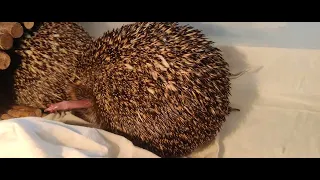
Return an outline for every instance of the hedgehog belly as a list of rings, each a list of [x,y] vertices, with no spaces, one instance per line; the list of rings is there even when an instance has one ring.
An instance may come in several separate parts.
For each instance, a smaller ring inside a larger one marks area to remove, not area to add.
[[[84,53],[83,60],[78,62],[76,67],[84,88],[79,87],[75,92],[82,92],[86,91],[87,97],[91,97],[93,105],[92,109],[88,110],[93,118],[88,118],[99,127],[109,131],[126,137],[136,145],[151,151],[162,157],[180,157],[189,154],[202,145],[214,139],[230,111],[229,103],[230,85],[228,64],[223,59],[219,49],[212,46],[212,42],[208,41],[200,31],[188,26],[180,26],[176,23],[134,23],[106,33],[95,41],[90,49]]]
[[[78,24],[69,22],[44,22],[33,37],[22,39],[20,48],[16,52],[21,58],[21,64],[14,73],[14,80],[15,102],[17,104],[32,106],[40,108],[44,108],[49,104],[68,99],[66,93],[67,85],[75,72],[74,66],[80,53],[83,51],[84,47],[92,41],[91,37]]]

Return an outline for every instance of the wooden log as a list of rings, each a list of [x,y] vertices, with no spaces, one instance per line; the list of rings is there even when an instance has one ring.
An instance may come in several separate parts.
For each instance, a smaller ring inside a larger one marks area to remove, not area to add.
[[[23,34],[23,28],[21,24],[17,22],[0,22],[0,32],[5,32],[9,34],[14,38],[20,38]]]
[[[11,60],[10,56],[6,53],[2,51],[0,51],[0,70],[4,70],[8,68],[11,62]]]
[[[28,29],[32,29],[34,25],[34,22],[23,22],[23,23],[27,30]]]
[[[34,117],[36,116],[35,112],[30,111],[18,110],[11,109],[6,113],[9,115],[15,118],[24,117],[28,117],[32,116]]]
[[[14,105],[10,107],[15,110],[21,110],[34,111],[36,108],[31,107],[27,106],[18,105]]]
[[[12,48],[13,44],[13,39],[10,34],[4,32],[0,32],[0,49],[5,50],[10,50],[8,49]]]
[[[42,111],[41,109],[37,109],[33,112],[35,112],[35,116],[38,117],[42,117],[43,116]]]
[[[35,114],[36,117],[42,117],[42,110],[37,108],[26,106],[22,106],[17,105],[10,107],[14,110],[24,111],[31,112],[29,113]]]
[[[2,119],[0,120],[6,120],[14,118],[13,117],[7,114],[3,114],[3,116],[2,114],[0,118]]]

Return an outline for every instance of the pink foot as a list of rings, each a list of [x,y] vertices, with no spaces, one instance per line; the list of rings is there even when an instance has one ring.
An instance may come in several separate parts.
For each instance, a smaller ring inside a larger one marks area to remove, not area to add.
[[[75,109],[81,109],[88,108],[92,106],[92,104],[90,100],[78,100],[74,101],[64,101],[57,103],[49,105],[49,107],[43,111],[48,112],[50,112],[51,113],[59,111],[65,111]]]

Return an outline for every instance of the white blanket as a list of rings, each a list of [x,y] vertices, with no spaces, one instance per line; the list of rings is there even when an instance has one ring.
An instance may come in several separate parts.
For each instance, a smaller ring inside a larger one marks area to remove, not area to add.
[[[3,158],[95,158],[99,158],[103,157],[108,158],[156,158],[159,157],[150,152],[135,146],[128,140],[125,138],[108,132],[96,129],[78,126],[69,125],[59,122],[38,118],[31,117],[27,118],[20,118],[4,121],[0,121],[0,157]]]
[[[159,158],[158,156],[148,151],[133,145],[131,141],[121,136],[102,130],[88,127],[90,124],[81,119],[76,117],[69,112],[61,113],[50,114],[43,118],[30,117],[26,118],[18,118],[10,120],[0,121],[0,158],[6,157],[19,158],[90,158],[94,157],[99,158],[103,157],[110,158]],[[217,158],[219,151],[219,140],[217,136],[217,140],[206,146],[201,147],[187,157],[194,158]]]
[[[298,157],[306,158],[315,157],[320,157],[320,85],[319,81],[320,73],[320,50],[292,49],[271,48],[259,47],[249,47],[239,46],[237,47],[221,47],[225,58],[230,63],[231,71],[236,72],[243,70],[246,67],[263,67],[256,71],[251,71],[232,81],[232,95],[230,99],[232,106],[241,109],[241,111],[233,113],[228,117],[226,122],[220,135],[220,157],[230,158],[239,157],[289,158]]]

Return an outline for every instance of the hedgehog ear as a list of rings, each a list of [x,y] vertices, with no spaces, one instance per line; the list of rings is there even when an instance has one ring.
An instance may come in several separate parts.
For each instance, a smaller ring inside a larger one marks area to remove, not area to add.
[[[69,85],[66,91],[70,99],[71,98],[73,100],[90,99],[91,99],[91,95],[90,92],[87,87],[83,84],[82,83],[78,84],[77,84],[74,83]]]
[[[82,83],[80,80],[76,80],[74,83],[74,85],[79,86],[83,85],[82,84]]]
[[[67,87],[66,92],[67,96],[68,95],[71,100],[77,100],[75,89],[75,86],[71,84]]]

